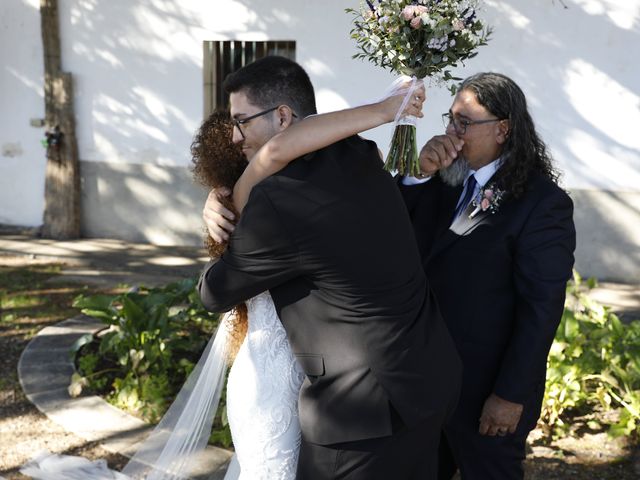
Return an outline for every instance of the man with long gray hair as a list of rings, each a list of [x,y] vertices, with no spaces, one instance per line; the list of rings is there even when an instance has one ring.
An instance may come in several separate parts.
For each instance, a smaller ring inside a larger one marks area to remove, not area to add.
[[[494,73],[480,73],[463,81],[450,109],[443,116],[446,132],[429,140],[421,151],[422,178],[403,178],[400,186],[410,213],[426,272],[462,359],[464,368],[462,390],[457,409],[442,433],[439,460],[439,479],[450,480],[459,468],[463,480],[522,479],[526,439],[538,420],[544,391],[547,356],[563,311],[566,283],[572,272],[575,244],[572,201],[557,184],[558,176],[545,145],[537,133],[522,91],[509,77]]]

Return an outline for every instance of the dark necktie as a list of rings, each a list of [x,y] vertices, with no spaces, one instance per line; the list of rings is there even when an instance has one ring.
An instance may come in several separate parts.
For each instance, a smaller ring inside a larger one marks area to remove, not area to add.
[[[459,203],[454,215],[453,220],[457,219],[460,214],[465,210],[473,197],[473,195],[477,183],[474,175],[471,175],[467,180],[466,185],[466,189],[463,197]]]

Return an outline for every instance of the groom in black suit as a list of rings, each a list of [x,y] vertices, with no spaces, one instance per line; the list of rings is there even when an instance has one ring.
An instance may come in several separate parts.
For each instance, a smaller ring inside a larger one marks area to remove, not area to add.
[[[436,456],[442,423],[453,408],[459,391],[460,362],[427,283],[407,211],[392,178],[383,170],[376,145],[355,136],[292,162],[283,170],[255,186],[221,260],[207,266],[201,278],[200,293],[206,308],[220,312],[269,289],[293,351],[306,375],[299,397],[299,414],[303,437],[297,479],[434,479],[436,474]],[[234,141],[241,143],[249,160],[268,139],[298,119],[315,113],[314,91],[308,77],[300,65],[280,57],[268,57],[242,68],[227,78],[225,88],[230,93],[231,113],[235,120]]]
[[[556,184],[557,174],[528,112],[524,94],[512,80],[496,73],[483,73],[471,77],[463,82],[448,113],[444,114],[446,133],[427,142],[421,153],[422,179],[402,179],[401,189],[411,216],[426,272],[448,327],[463,361],[463,380],[460,400],[453,416],[444,429],[439,462],[439,480],[450,480],[458,468],[463,480],[522,480],[526,437],[536,424],[544,391],[547,355],[563,312],[566,283],[572,272],[575,237],[571,199]]]

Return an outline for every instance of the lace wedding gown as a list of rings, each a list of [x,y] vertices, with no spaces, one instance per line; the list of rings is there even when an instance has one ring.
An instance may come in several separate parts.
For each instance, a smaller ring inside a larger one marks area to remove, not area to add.
[[[240,480],[294,480],[296,471],[300,442],[300,430],[297,407],[298,396],[304,375],[291,351],[284,329],[277,315],[271,296],[267,291],[247,301],[249,323],[246,337],[239,350],[228,377],[227,394],[227,412],[237,458],[240,468]],[[233,468],[230,468],[226,480],[234,478]]]
[[[300,441],[300,430],[297,407],[298,395],[304,376],[289,346],[285,331],[277,315],[271,296],[265,292],[248,301],[248,331],[229,374],[227,390],[227,412],[236,451],[224,480],[295,480]],[[121,473],[110,470],[104,460],[90,461],[84,458],[40,452],[21,469],[22,473],[42,480],[125,480],[144,478],[148,480],[173,480],[185,478],[189,469],[191,455],[204,449],[224,379],[226,334],[223,327],[210,342],[201,359],[173,404],[158,426]]]

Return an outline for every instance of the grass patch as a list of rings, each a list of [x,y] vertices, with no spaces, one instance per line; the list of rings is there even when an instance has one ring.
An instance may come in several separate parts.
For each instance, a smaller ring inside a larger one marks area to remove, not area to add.
[[[0,351],[9,356],[17,358],[26,344],[40,329],[79,314],[79,309],[72,307],[73,299],[81,294],[104,293],[112,293],[118,290],[109,290],[69,283],[50,284],[48,281],[60,275],[62,268],[61,264],[52,263],[15,266],[0,265]],[[0,363],[0,378],[6,378],[11,367],[4,367],[12,362],[8,361]]]
[[[13,339],[25,340],[31,338],[39,329],[78,314],[80,310],[72,307],[73,299],[81,294],[104,293],[104,289],[69,283],[65,284],[61,283],[51,284],[47,282],[61,274],[62,264],[53,263],[19,266],[12,266],[0,265],[0,337],[19,335]],[[117,291],[108,289],[109,293]]]
[[[7,292],[15,292],[30,289],[37,289],[41,288],[44,282],[52,277],[60,274],[62,268],[62,264],[42,264],[16,267],[14,266],[6,266],[0,265],[0,291],[4,290]]]
[[[39,298],[34,296],[19,294],[5,294],[0,297],[0,309],[14,309],[27,308],[32,307],[39,306],[48,301],[46,297]]]
[[[8,313],[0,312],[0,323],[5,323],[3,322],[9,323],[14,321],[20,316],[14,313]]]

